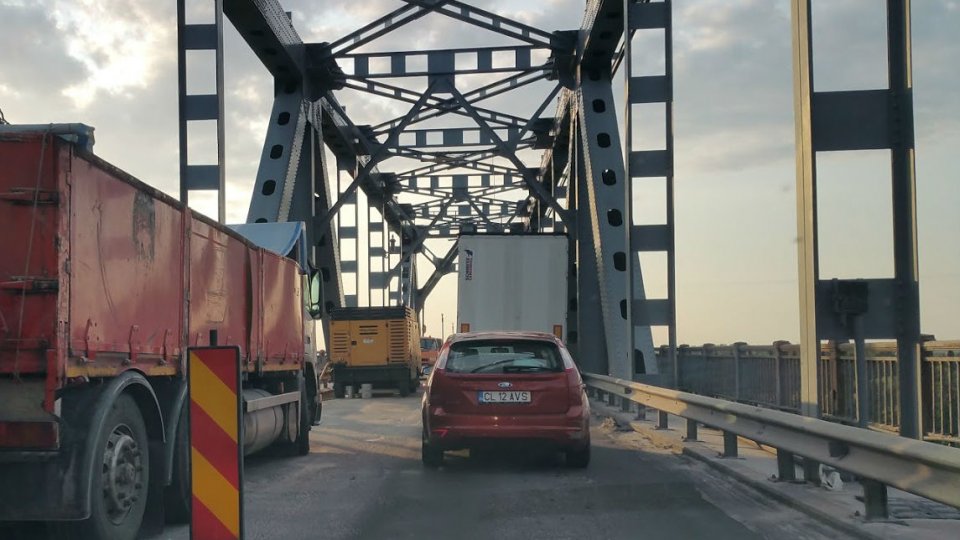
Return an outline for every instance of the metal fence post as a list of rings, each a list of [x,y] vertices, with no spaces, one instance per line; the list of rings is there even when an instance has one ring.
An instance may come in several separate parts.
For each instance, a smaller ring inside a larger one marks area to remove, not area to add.
[[[685,441],[694,441],[698,440],[698,423],[695,421],[687,418],[686,423],[686,434]]]
[[[821,484],[820,474],[819,470],[821,465],[817,461],[804,457],[803,463],[804,479],[805,482],[818,486]]]
[[[734,432],[723,431],[723,440],[724,446],[723,457],[728,458],[734,458],[738,457],[738,437]]]
[[[796,482],[796,474],[794,454],[777,448],[777,458],[778,480],[786,482]]]
[[[781,376],[782,370],[781,365],[783,358],[782,350],[781,348],[784,343],[783,341],[777,341],[773,343],[774,357],[774,370],[775,386],[774,390],[775,394],[775,402],[778,407],[784,407],[785,405],[782,399],[782,381]]]
[[[626,396],[622,396],[620,399],[620,404],[622,413],[623,412],[630,412],[631,408],[631,403],[632,403]]]
[[[741,382],[740,378],[741,372],[740,366],[741,354],[741,349],[742,343],[737,342],[732,347],[734,366],[734,401],[741,401]]]
[[[662,429],[664,430],[669,429],[669,416],[667,412],[662,411],[658,411],[658,424],[657,429]]]
[[[878,519],[887,519],[889,516],[887,486],[880,482],[874,480],[864,479],[859,479],[863,489],[863,495],[867,520]]]

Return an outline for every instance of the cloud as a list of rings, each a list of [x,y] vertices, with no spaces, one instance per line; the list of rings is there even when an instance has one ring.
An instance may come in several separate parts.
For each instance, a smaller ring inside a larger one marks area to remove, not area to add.
[[[175,51],[165,46],[171,37],[171,26],[161,23],[171,15],[172,2],[132,2],[125,0],[77,0],[46,2],[58,34],[66,36],[66,54],[81,63],[87,71],[86,77],[63,90],[79,108],[87,107],[101,94],[116,96],[144,88],[156,79],[164,62],[175,60]]]

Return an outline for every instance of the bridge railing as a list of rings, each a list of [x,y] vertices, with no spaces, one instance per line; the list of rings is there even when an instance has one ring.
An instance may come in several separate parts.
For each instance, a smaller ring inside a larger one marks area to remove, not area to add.
[[[800,345],[777,341],[771,345],[749,345],[745,343],[726,345],[680,346],[677,352],[679,380],[678,388],[684,391],[792,412],[800,411]],[[922,364],[923,402],[925,439],[960,446],[960,341],[928,341],[923,344]],[[859,416],[856,395],[856,355],[853,343],[828,343],[821,346],[820,394],[821,411],[824,418],[844,423],[856,424]],[[868,424],[875,429],[897,432],[899,428],[899,381],[895,342],[872,342],[865,345],[869,396]],[[666,365],[667,347],[661,347],[657,352],[661,365]]]
[[[867,519],[887,517],[887,485],[960,508],[960,449],[809,417],[803,417],[787,412],[599,375],[584,373],[589,394],[627,411],[631,403],[659,411],[659,426],[666,429],[670,414],[686,418],[686,441],[698,440],[698,425],[704,425],[723,431],[724,457],[737,457],[739,436],[776,448],[777,453],[777,478],[782,481],[796,481],[797,456],[802,457],[804,480],[817,482],[819,463],[855,474],[863,485]]]

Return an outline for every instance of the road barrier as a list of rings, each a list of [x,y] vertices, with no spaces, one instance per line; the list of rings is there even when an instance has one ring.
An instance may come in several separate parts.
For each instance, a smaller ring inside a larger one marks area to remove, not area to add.
[[[786,342],[777,342],[771,345],[749,345],[745,343],[726,345],[681,346],[677,350],[679,389],[693,393],[800,413],[800,345]],[[960,341],[928,341],[923,344],[921,360],[924,440],[960,446]],[[859,417],[856,398],[856,353],[853,343],[828,343],[821,347],[820,402],[823,418],[856,425]],[[895,432],[899,430],[899,380],[895,342],[872,342],[865,345],[869,399],[868,423],[873,428]],[[669,372],[668,348],[662,347],[657,350],[658,360],[664,372]]]
[[[198,540],[230,540],[243,538],[243,522],[242,515],[243,489],[242,405],[240,355],[238,347],[206,347],[189,349],[188,377],[191,472],[191,538]]]
[[[589,389],[606,394],[623,406],[631,402],[660,411],[660,426],[666,428],[667,414],[686,418],[688,438],[696,439],[697,424],[723,430],[726,456],[735,456],[737,451],[736,436],[743,437],[776,448],[779,478],[786,481],[795,480],[795,456],[804,457],[804,470],[811,474],[820,463],[853,473],[863,479],[865,503],[868,517],[886,516],[886,485],[960,508],[960,449],[798,415],[786,412],[593,374],[585,373],[584,379]]]

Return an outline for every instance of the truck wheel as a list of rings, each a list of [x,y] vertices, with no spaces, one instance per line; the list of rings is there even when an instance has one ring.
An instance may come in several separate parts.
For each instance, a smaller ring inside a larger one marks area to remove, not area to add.
[[[410,393],[410,384],[405,375],[398,381],[397,386],[400,397],[407,397]]]
[[[312,415],[314,407],[305,383],[302,379],[301,381],[301,395],[300,426],[296,446],[296,454],[300,456],[309,455],[310,447],[309,435],[312,429],[313,423]]]
[[[339,382],[334,382],[334,394],[335,398],[339,399],[343,399],[345,396],[345,391],[344,384]]]
[[[69,525],[76,527],[76,537],[92,540],[134,540],[138,535],[146,507],[149,478],[150,478],[148,440],[143,418],[134,400],[129,395],[121,395],[112,405],[94,448],[96,459],[95,464],[100,470],[93,475],[91,490],[91,515],[88,519]]]
[[[175,436],[173,455],[173,467],[171,484],[164,489],[164,502],[165,518],[167,523],[174,524],[189,523],[191,510],[190,473],[190,457],[189,428],[187,424],[187,412],[190,402],[185,402],[182,407]]]

